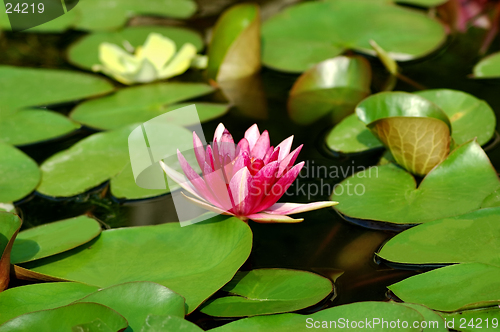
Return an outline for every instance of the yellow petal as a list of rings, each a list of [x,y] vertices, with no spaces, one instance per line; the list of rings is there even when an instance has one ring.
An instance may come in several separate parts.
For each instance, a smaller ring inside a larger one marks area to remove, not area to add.
[[[108,43],[101,43],[99,47],[99,58],[103,66],[112,71],[122,72],[127,70],[126,66],[127,66],[129,62],[134,61],[133,56],[128,53],[121,48],[116,45]]]
[[[144,59],[141,63],[141,66],[140,66],[138,71],[132,75],[131,80],[134,82],[142,83],[146,83],[154,81],[158,79],[158,73],[155,67],[148,59]]]
[[[197,51],[195,46],[190,43],[184,44],[180,50],[170,62],[170,63],[159,72],[159,77],[163,79],[179,75],[183,73],[190,67],[192,59],[196,56]]]
[[[152,63],[157,70],[159,70],[164,67],[167,62],[172,58],[176,51],[176,44],[172,40],[157,33],[150,33],[144,45],[141,49],[136,52],[136,57],[140,60],[147,59]]]

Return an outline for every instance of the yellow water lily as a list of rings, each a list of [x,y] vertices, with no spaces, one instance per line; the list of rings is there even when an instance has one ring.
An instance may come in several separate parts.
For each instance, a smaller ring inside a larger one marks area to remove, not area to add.
[[[150,33],[144,45],[136,48],[134,53],[127,52],[122,48],[117,45],[105,42],[100,44],[99,49],[99,58],[102,64],[91,67],[95,71],[100,71],[120,82],[129,85],[135,83],[146,83],[158,80],[165,79],[184,73],[191,65],[191,63],[196,57],[197,49],[192,43],[185,43],[178,52],[175,42],[168,38],[158,33]]]

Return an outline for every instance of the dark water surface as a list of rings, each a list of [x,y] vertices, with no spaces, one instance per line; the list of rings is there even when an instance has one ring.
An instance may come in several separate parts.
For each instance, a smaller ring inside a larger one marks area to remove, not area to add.
[[[415,274],[417,271],[396,270],[374,262],[374,254],[383,243],[395,234],[394,232],[369,230],[345,221],[330,208],[303,214],[304,222],[297,224],[260,224],[249,222],[254,234],[254,244],[251,256],[243,269],[274,267],[310,270],[329,276],[336,276],[342,269],[345,273],[336,281],[336,292],[331,301],[321,304],[328,306],[367,300],[386,300],[386,286]],[[310,172],[309,176],[303,171],[298,182],[307,188],[308,184],[324,185],[324,191],[309,198],[298,192],[284,197],[282,201],[301,202],[328,200],[330,192],[326,185],[332,186],[344,178],[341,171],[338,177],[320,177],[311,175],[311,169],[319,166],[336,167],[351,175],[351,168],[368,167],[377,163],[380,152],[350,157],[334,157],[323,146],[324,135],[332,125],[328,120],[322,120],[310,126],[300,126],[291,122],[287,116],[286,103],[288,92],[297,76],[263,69],[261,77],[268,106],[268,117],[264,120],[257,120],[243,114],[237,109],[233,109],[225,116],[203,125],[207,141],[211,140],[213,132],[219,122],[223,122],[236,140],[240,139],[247,128],[257,121],[261,130],[267,129],[275,146],[288,136],[295,135],[294,148],[303,143],[304,147],[297,161],[306,161]],[[138,226],[177,221],[171,197],[167,195],[156,199],[122,204],[112,199],[105,184],[91,192],[74,198],[56,201],[35,195],[19,203],[18,208],[24,221],[23,229],[44,223],[86,213],[90,213],[103,222],[104,227]],[[402,65],[403,74],[429,88],[448,88],[461,90],[486,100],[500,119],[500,83],[496,80],[475,80],[467,77],[479,58],[477,53],[483,32],[472,30],[467,34],[449,38],[446,47],[427,58]],[[49,34],[6,33],[0,40],[0,64],[9,64],[21,66],[74,69],[64,61],[64,49],[83,34],[77,32],[68,32],[61,35]],[[21,148],[40,163],[55,152],[65,149],[93,132],[83,128],[78,133],[55,142],[48,142]],[[207,1],[202,16],[189,21],[188,25],[202,31],[213,24],[217,13],[232,2],[219,0],[218,5]],[[385,77],[384,71],[377,59],[370,59],[374,72],[374,92]],[[219,324],[201,314],[195,314],[192,319],[204,327],[210,327]],[[494,148],[487,152],[495,168],[500,167],[500,148]],[[63,105],[53,109],[67,115],[73,105]],[[405,83],[399,83],[395,90],[416,91]],[[255,97],[249,94],[249,101]],[[322,307],[318,306],[310,310],[316,310]],[[500,45],[497,40],[493,45]],[[293,186],[289,192],[294,192]]]

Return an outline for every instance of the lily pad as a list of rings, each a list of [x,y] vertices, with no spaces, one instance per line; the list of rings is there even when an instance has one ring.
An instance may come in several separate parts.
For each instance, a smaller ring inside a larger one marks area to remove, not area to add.
[[[500,276],[500,268],[482,263],[467,263],[453,265],[437,269],[405,279],[388,287],[393,293],[405,302],[416,303],[424,305],[434,310],[444,311],[448,312],[476,308],[491,306],[500,303],[500,289],[497,287]]]
[[[71,28],[79,30],[97,31],[110,30],[116,29],[124,25],[131,17],[141,15],[149,15],[164,16],[174,18],[189,18],[196,10],[196,5],[195,1],[189,0],[153,0],[140,4],[133,0],[122,0],[118,2],[111,0],[80,0],[76,6],[63,15],[53,20],[35,27],[28,30],[28,32],[61,32]],[[7,16],[3,11],[0,14],[0,26],[6,28],[11,28]]]
[[[214,332],[251,332],[255,331],[264,332],[276,332],[303,331],[311,329],[340,330],[352,329],[356,331],[368,329],[372,331],[416,331],[411,325],[412,322],[422,322],[424,318],[418,311],[400,304],[384,302],[359,302],[350,304],[338,306],[307,315],[291,314],[286,314],[258,316],[238,320],[211,330]],[[411,322],[405,327],[401,324],[392,328],[382,327],[382,319],[389,322],[398,320]]]
[[[21,226],[22,222],[20,218],[16,215],[6,212],[0,211],[0,292],[7,288],[10,278],[10,256],[13,243],[16,236]]]
[[[326,144],[329,149],[336,152],[346,154],[364,152],[373,149],[384,147],[383,143],[377,138],[371,132],[362,121],[358,118],[356,114],[351,114],[345,118],[330,131],[326,137]]]
[[[473,74],[475,78],[496,78],[500,77],[500,52],[496,52],[486,57],[474,66],[473,70]]]
[[[328,1],[300,3],[289,7],[271,18],[264,23],[262,31],[263,41],[263,63],[272,68],[285,71],[298,72],[306,70],[315,64],[341,54],[348,49],[370,54],[375,54],[369,42],[373,40],[389,53],[392,58],[399,61],[405,61],[427,55],[439,47],[445,39],[445,32],[443,26],[423,13],[398,6],[392,3],[368,0],[328,0]]]
[[[500,209],[496,208],[496,213],[488,216],[475,217],[475,213],[471,213],[459,219],[455,218],[449,218],[433,221],[410,229],[395,236],[385,244],[378,254],[383,259],[400,264],[413,264],[424,265],[479,262],[500,267],[500,258],[498,254],[500,247],[500,240],[497,235],[500,231],[500,224],[498,220],[500,216]]]
[[[41,283],[12,288],[0,293],[0,325],[18,316],[31,312],[49,309],[53,309],[58,307],[65,306],[81,298],[98,290],[96,286],[91,286],[80,283],[66,282],[55,282],[53,283]]]
[[[235,276],[222,290],[229,292],[230,296],[223,297],[211,301],[201,309],[202,312],[212,316],[225,317],[239,317],[288,312],[302,309],[317,303],[333,291],[333,286],[330,280],[313,273],[304,271],[281,269],[258,269],[247,272],[238,272]]]
[[[446,328],[444,319],[440,315],[434,311],[424,306],[416,304],[406,303],[402,303],[400,304],[413,309],[420,313],[423,317],[426,322],[426,326],[422,328],[422,332],[435,331],[444,332],[448,332],[448,329]]]
[[[0,142],[0,202],[14,202],[24,197],[32,192],[40,182],[41,174],[39,169],[37,163],[21,151],[10,145]]]
[[[43,225],[26,230],[19,233],[14,243],[11,254],[11,264],[17,264],[27,262],[57,254],[74,248],[88,242],[100,234],[101,230],[100,224],[94,219],[84,216],[80,216]]]
[[[90,100],[80,104],[74,109],[70,115],[72,119],[85,125],[93,128],[106,130],[118,128],[135,123],[140,123],[165,113],[170,110],[179,108],[172,105],[184,100],[194,98],[211,93],[215,89],[208,85],[200,83],[164,83],[144,85],[122,89],[112,95],[101,98]],[[206,121],[224,114],[227,110],[227,105],[217,104],[210,104],[200,103],[200,110],[198,113],[201,121]]]
[[[0,66],[0,115],[6,110],[14,110],[20,108],[68,102],[108,93],[113,90],[113,86],[105,80],[94,75],[62,70],[34,68],[24,68],[8,66]]]
[[[68,149],[60,152],[47,159],[41,166],[43,176],[38,192],[48,196],[59,197],[68,197],[80,194],[99,185],[120,174],[130,162],[128,139],[129,135],[138,125],[132,125],[112,131],[94,134],[80,141]],[[182,146],[183,142],[192,141],[192,134],[187,130],[178,126],[166,124],[163,129],[165,138],[172,149]],[[118,192],[131,194],[133,200],[144,195],[144,190],[131,181],[125,179],[119,182],[120,188]],[[155,192],[161,194],[167,191]],[[139,190],[136,194],[134,190]]]
[[[121,228],[103,231],[98,239],[88,245],[54,256],[24,264],[23,267],[28,268],[33,272],[67,280],[76,281],[100,287],[106,287],[132,281],[152,281],[165,286],[183,296],[186,300],[188,314],[231,279],[239,268],[249,256],[252,244],[252,233],[247,224],[237,219],[220,216],[185,228],[176,223],[172,223],[153,226]]]
[[[500,312],[499,307],[489,307],[491,308],[468,310],[450,313],[438,313],[448,321],[449,327],[454,330],[466,332],[470,332],[477,331],[477,329],[481,329],[481,331],[496,331],[500,325]]]
[[[302,74],[297,80],[291,90],[288,101],[288,111],[292,120],[301,124],[310,124],[329,113],[331,114],[334,121],[338,122],[348,114],[352,113],[356,105],[364,98],[370,94],[371,74],[371,69],[367,60],[360,56],[339,56],[332,59],[326,60],[316,65]]]
[[[126,28],[117,32],[98,32],[85,36],[70,46],[68,50],[68,58],[71,63],[82,68],[90,70],[94,64],[100,64],[99,55],[99,45],[104,42],[122,46],[125,41],[131,44],[134,48],[144,44],[150,33],[158,33],[170,39],[175,42],[177,49],[181,48],[183,44],[190,43],[194,45],[199,52],[203,47],[203,41],[198,33],[191,30],[179,27],[143,26],[135,26]]]
[[[3,116],[0,122],[0,141],[14,145],[24,145],[43,141],[63,136],[80,128],[80,125],[70,120],[66,117],[58,113],[46,110],[20,110],[10,115]]]
[[[482,209],[486,208],[495,207],[500,207],[500,188],[499,188],[493,192],[488,196],[485,198],[481,206]]]
[[[76,302],[88,302],[101,304],[114,310],[127,319],[129,326],[124,332],[140,331],[141,326],[146,323],[149,315],[169,315],[184,318],[185,310],[184,298],[178,294],[163,286],[152,282],[129,282],[99,290],[80,299]]]
[[[0,332],[25,331],[50,332],[59,331],[82,331],[80,326],[94,327],[87,331],[117,332],[121,331],[128,326],[127,322],[124,317],[107,307],[94,303],[77,303],[57,308],[28,313],[17,317],[7,322],[0,326]]]
[[[222,14],[214,27],[212,38],[208,51],[208,55],[207,76],[211,79],[217,81],[226,81],[235,80],[250,76],[258,72],[261,66],[261,55],[260,18],[259,7],[254,4],[240,4],[233,6]]]
[[[340,203],[334,207],[343,214],[351,218],[381,221],[398,224],[417,224],[470,212],[479,209],[484,199],[499,186],[499,179],[486,154],[474,140],[457,148],[440,164],[428,173],[418,187],[413,176],[399,167],[391,163],[362,171],[342,181],[333,192],[332,199]],[[467,173],[467,177],[462,176]]]
[[[447,89],[435,89],[416,92],[416,94],[429,100],[435,104],[444,111],[450,120],[452,131],[452,137],[458,146],[476,137],[477,141],[480,145],[486,144],[493,136],[495,132],[496,122],[495,114],[489,105],[484,101],[464,92]]]
[[[174,316],[167,315],[165,316],[154,315],[150,315],[145,323],[140,330],[142,332],[158,332],[171,331],[194,332],[203,332],[203,330],[196,325],[184,319]]]

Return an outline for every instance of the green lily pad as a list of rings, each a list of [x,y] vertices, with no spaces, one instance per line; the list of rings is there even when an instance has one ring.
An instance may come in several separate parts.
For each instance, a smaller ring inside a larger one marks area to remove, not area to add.
[[[114,94],[82,103],[75,108],[70,115],[72,119],[85,125],[93,128],[106,130],[119,128],[131,124],[144,122],[173,109],[166,106],[170,106],[178,108],[172,105],[184,100],[194,98],[211,93],[215,89],[208,85],[200,83],[173,83],[164,83],[144,85],[122,89]],[[199,114],[200,120],[205,121],[214,118],[223,114],[227,111],[227,105],[200,103],[200,109]]]
[[[500,77],[500,52],[496,52],[486,57],[480,61],[474,66],[473,70],[473,74],[475,78],[496,78]]]
[[[375,137],[362,121],[358,118],[356,114],[351,114],[345,118],[330,131],[326,137],[326,144],[329,149],[338,153],[346,154],[364,152],[373,149],[385,147],[379,139]]]
[[[7,111],[25,107],[46,105],[73,101],[108,93],[113,90],[113,86],[105,80],[99,77],[92,75],[69,71],[49,69],[33,68],[25,68],[6,66],[0,66],[0,115],[7,109]]]
[[[25,331],[50,332],[59,331],[82,331],[81,327],[94,327],[84,331],[101,332],[120,332],[128,326],[126,319],[111,309],[96,303],[77,303],[53,309],[46,310],[28,313],[17,317],[7,322],[0,326],[0,332]]]
[[[18,316],[31,312],[49,309],[53,309],[58,307],[65,306],[81,298],[98,290],[98,287],[72,282],[55,282],[53,283],[41,283],[12,288],[0,293],[0,325]]]
[[[427,324],[426,326],[422,328],[422,332],[435,331],[444,332],[448,332],[448,330],[445,326],[445,322],[443,318],[439,314],[432,310],[424,306],[416,304],[406,303],[402,303],[400,304],[413,309],[420,313],[423,317]]]
[[[445,32],[443,26],[423,13],[401,7],[390,3],[368,0],[328,0],[328,1],[300,3],[289,7],[271,18],[264,23],[262,31],[263,41],[263,63],[272,68],[285,71],[298,72],[306,70],[315,64],[341,54],[348,49],[370,54],[375,54],[369,42],[373,40],[389,53],[392,58],[399,61],[404,61],[423,56],[437,49],[445,39]]]
[[[128,139],[129,135],[137,125],[132,125],[115,130],[92,135],[80,141],[68,149],[60,152],[47,159],[41,166],[43,176],[38,192],[48,196],[59,197],[68,197],[80,194],[105,182],[112,178],[119,176],[130,162]],[[167,136],[167,140],[172,148],[180,147],[182,142],[192,141],[192,134],[187,130],[181,127],[167,124],[164,129]],[[119,184],[117,195],[124,194],[130,195],[132,200],[145,195],[148,196],[144,189],[139,187],[129,178],[118,180],[113,181]],[[169,192],[163,191],[151,191],[151,195]]]
[[[497,287],[500,276],[500,268],[482,263],[466,263],[453,265],[437,269],[405,279],[388,287],[393,293],[405,302],[416,303],[424,305],[434,310],[444,311],[448,312],[476,308],[491,306],[500,303],[500,289]]]
[[[500,324],[500,311],[498,307],[489,307],[491,308],[468,310],[450,313],[438,313],[447,320],[450,329],[466,332],[472,332],[481,329],[481,331],[497,331]]]
[[[477,141],[480,145],[486,144],[493,136],[495,132],[496,122],[496,118],[494,112],[486,102],[466,93],[456,90],[439,89],[416,92],[416,94],[429,100],[435,104],[444,111],[450,120],[452,131],[452,137],[458,146],[476,137]]]
[[[281,269],[257,269],[247,272],[238,272],[235,276],[222,290],[229,292],[231,296],[221,297],[210,302],[201,309],[202,312],[212,316],[225,317],[239,317],[288,312],[306,308],[319,302],[334,290],[330,280],[313,273],[304,271]]]
[[[165,315],[161,316],[157,315],[151,315],[147,317],[147,321],[140,330],[142,332],[158,332],[171,331],[194,332],[203,332],[203,330],[196,325],[184,319],[175,316]]]
[[[131,281],[152,281],[165,286],[183,296],[186,300],[188,314],[231,279],[248,257],[252,246],[252,233],[247,224],[236,218],[225,219],[220,216],[185,228],[176,223],[172,223],[153,226],[137,227],[106,230],[91,245],[82,247],[54,256],[22,265],[33,272],[67,280],[76,281],[100,287],[106,287]]]
[[[288,101],[288,113],[292,120],[301,124],[310,124],[331,112],[334,121],[338,122],[348,114],[352,113],[356,105],[364,98],[370,94],[371,74],[371,69],[368,61],[364,58],[360,56],[339,56],[332,59],[326,60],[316,65],[302,74],[297,80],[291,90]]]
[[[419,6],[426,7],[433,7],[438,6],[447,2],[449,0],[397,0],[394,2],[401,3],[406,3]]]
[[[19,110],[11,115],[3,117],[0,121],[0,141],[14,145],[24,145],[47,140],[63,136],[80,128],[80,125],[70,120],[66,117],[58,113],[45,110]]]
[[[10,278],[10,255],[13,243],[22,223],[21,219],[16,215],[6,212],[0,211],[0,292],[7,288]]]
[[[19,233],[14,243],[11,254],[11,264],[18,264],[54,255],[74,248],[88,242],[100,234],[101,230],[100,224],[94,219],[84,216],[80,216],[73,218],[54,222],[29,229]]]
[[[485,198],[481,206],[482,209],[486,208],[495,207],[500,207],[500,188],[496,189],[498,190],[493,191],[490,195]]]
[[[184,298],[178,294],[163,286],[152,282],[129,282],[99,290],[80,299],[75,302],[88,302],[101,304],[114,310],[127,319],[129,326],[124,332],[140,331],[141,326],[146,322],[149,315],[169,315],[184,318],[185,310]]]
[[[449,218],[437,220],[414,227],[395,236],[384,245],[378,254],[383,259],[400,264],[417,264],[421,265],[480,262],[500,267],[500,258],[498,254],[500,247],[500,240],[497,235],[500,231],[500,224],[498,220],[500,216],[500,209],[496,208],[496,213],[481,217],[475,217],[475,213],[471,213],[459,219],[455,218]]]
[[[260,70],[261,64],[260,16],[259,7],[255,4],[238,4],[230,8],[221,15],[214,28],[210,45],[207,53],[208,55],[207,76],[211,79],[217,81],[226,81],[239,79],[253,75]]]
[[[99,45],[104,42],[122,46],[124,42],[127,42],[135,48],[144,44],[149,34],[155,32],[169,38],[174,41],[178,50],[186,43],[191,43],[200,51],[203,47],[203,41],[198,33],[184,28],[178,27],[144,26],[134,26],[125,28],[117,32],[98,32],[85,36],[70,46],[68,50],[68,58],[71,63],[82,68],[90,70],[93,65],[100,63],[99,56]]]
[[[131,17],[141,15],[147,15],[164,16],[174,18],[189,18],[196,10],[196,5],[195,1],[189,0],[151,0],[146,3],[139,3],[133,0],[123,0],[116,2],[109,0],[80,0],[77,5],[65,14],[53,20],[30,29],[26,32],[61,32],[71,28],[79,30],[98,31],[109,30],[113,30],[125,25]],[[10,28],[10,26],[7,15],[2,11],[0,14],[0,27]]]
[[[309,315],[289,314],[268,315],[264,316],[257,316],[238,320],[211,330],[214,332],[251,332],[255,331],[264,332],[273,332],[304,331],[312,329],[333,330],[339,330],[343,331],[349,329],[356,331],[368,330],[373,331],[416,331],[411,325],[414,322],[422,322],[424,318],[418,311],[400,304],[384,302],[359,302],[350,304],[338,306],[319,311]],[[395,325],[397,320],[410,322],[404,328],[402,324],[393,328],[382,327],[382,319],[389,322],[394,321]]]
[[[365,170],[350,177],[341,182],[332,195],[332,199],[340,203],[334,207],[343,214],[351,218],[381,221],[398,224],[417,224],[461,214],[479,209],[483,201],[499,184],[499,179],[486,154],[474,140],[457,148],[440,164],[428,173],[417,188],[414,176],[393,164],[388,164]],[[467,177],[462,176],[467,173]]]
[[[21,151],[10,145],[0,142],[0,202],[13,202],[24,197],[33,191],[40,182],[41,174],[39,169],[37,163]]]

